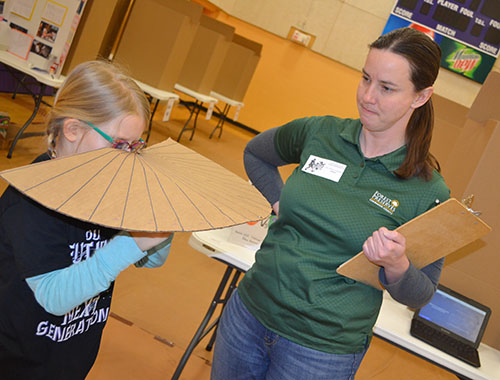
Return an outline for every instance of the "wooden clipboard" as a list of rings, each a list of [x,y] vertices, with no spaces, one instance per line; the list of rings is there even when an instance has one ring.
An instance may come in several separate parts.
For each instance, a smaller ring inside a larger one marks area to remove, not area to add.
[[[396,229],[406,238],[406,254],[415,267],[421,268],[451,253],[482,237],[491,231],[490,227],[480,219],[474,215],[461,203],[454,198],[450,199],[404,224]],[[369,261],[362,252],[361,252],[337,268],[337,273],[372,286],[378,289],[383,289],[378,279],[379,266]]]

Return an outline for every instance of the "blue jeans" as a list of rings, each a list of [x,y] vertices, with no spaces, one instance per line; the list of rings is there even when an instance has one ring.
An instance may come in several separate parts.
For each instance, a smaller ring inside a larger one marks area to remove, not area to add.
[[[218,327],[211,373],[211,380],[247,380],[251,379],[274,380],[319,380],[323,379],[352,380],[366,352],[351,354],[330,354],[305,347],[290,341],[265,328],[247,309],[242,302],[236,290],[225,308]]]

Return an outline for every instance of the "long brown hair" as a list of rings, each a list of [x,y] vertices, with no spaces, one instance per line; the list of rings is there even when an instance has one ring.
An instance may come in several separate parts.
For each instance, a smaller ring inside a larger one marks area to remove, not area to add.
[[[410,78],[417,92],[433,85],[438,75],[441,58],[441,50],[438,44],[424,33],[411,28],[400,28],[381,36],[375,41],[369,45],[371,49],[387,50],[403,57],[409,62],[411,73]],[[394,173],[399,177],[405,179],[417,176],[430,181],[434,169],[440,172],[440,166],[437,159],[429,152],[434,124],[434,111],[431,97],[425,104],[414,110],[406,128],[405,134],[407,151],[407,155],[403,163]]]

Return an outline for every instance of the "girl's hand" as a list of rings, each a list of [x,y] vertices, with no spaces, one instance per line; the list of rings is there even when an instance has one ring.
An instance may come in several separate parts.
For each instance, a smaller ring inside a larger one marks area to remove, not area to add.
[[[160,233],[134,232],[130,231],[129,233],[134,239],[137,245],[142,251],[146,251],[156,246],[166,240],[171,234],[170,232],[164,233]]]

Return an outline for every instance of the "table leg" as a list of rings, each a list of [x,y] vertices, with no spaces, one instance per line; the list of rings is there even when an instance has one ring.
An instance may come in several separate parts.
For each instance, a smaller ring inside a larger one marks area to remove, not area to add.
[[[216,126],[211,133],[209,137],[210,139],[214,136],[213,135],[217,129],[220,129],[218,138],[220,138],[222,134],[222,132],[223,126],[230,109],[230,105],[229,104],[225,104],[223,112],[220,115],[219,120]]]
[[[227,302],[231,297],[232,294],[236,288],[238,280],[240,276],[241,272],[237,271],[234,275],[224,298],[224,301],[222,305],[221,316]],[[214,331],[210,339],[210,340],[205,349],[208,351],[211,351],[215,342],[218,326],[218,322],[220,318],[220,315],[215,324],[215,326]]]
[[[220,316],[209,326],[207,326],[218,304],[222,304],[223,307],[236,287],[237,281],[241,273],[242,272],[229,266],[228,266],[222,278],[207,312],[196,332],[184,353],[171,379],[175,380],[179,379],[181,373],[194,349],[199,343],[211,330],[217,326]],[[224,290],[229,280],[231,274],[235,269],[236,271],[224,298],[221,297]],[[210,349],[213,344],[212,340],[215,341],[215,336],[213,335],[210,342],[212,342]]]
[[[195,100],[194,104],[193,104],[192,108],[189,108],[189,106],[185,106],[190,110],[190,114],[188,119],[185,123],[177,139],[177,142],[179,142],[183,133],[188,130],[192,130],[190,141],[193,138],[196,127],[198,115],[201,109],[202,103],[201,101]],[[194,124],[193,122],[193,127],[188,127],[188,125],[192,118],[193,114],[197,114],[195,116]]]
[[[157,109],[158,105],[160,101],[161,100],[157,99],[154,106],[153,110],[150,117],[148,129],[147,136],[145,141],[148,142],[150,137],[152,126],[153,118]]]
[[[35,106],[32,114],[30,117],[21,128],[16,135],[10,147],[7,157],[9,160],[12,156],[13,152],[18,140],[21,138],[25,130],[30,124],[35,117],[39,109],[41,104],[45,86],[43,83],[41,83],[39,95],[33,95],[35,102]]]
[[[24,82],[26,75],[24,75],[22,79],[17,79],[19,78],[15,77],[17,81],[15,87],[14,91],[12,95],[12,99],[15,99],[20,86],[22,82]],[[14,76],[14,75],[11,71],[11,75]]]

